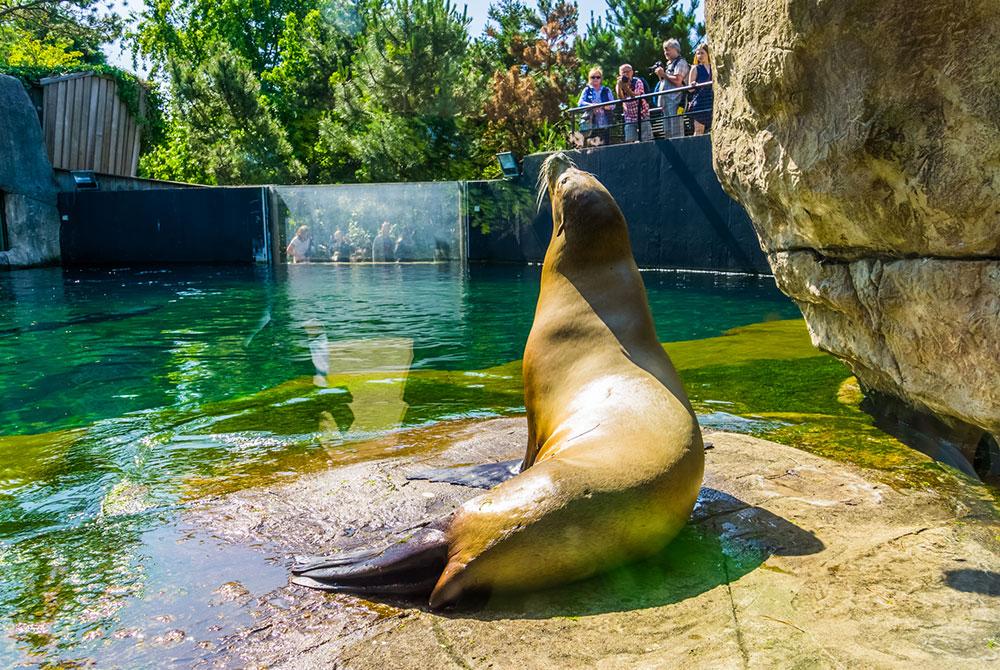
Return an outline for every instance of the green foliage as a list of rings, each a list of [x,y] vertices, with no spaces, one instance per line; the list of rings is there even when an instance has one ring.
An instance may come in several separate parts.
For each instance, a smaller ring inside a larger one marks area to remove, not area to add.
[[[83,53],[73,49],[72,41],[65,39],[56,39],[49,42],[45,42],[34,38],[29,35],[22,35],[18,36],[8,33],[3,48],[6,53],[4,60],[12,66],[30,66],[57,67],[77,64],[82,62]]]
[[[99,11],[102,0],[0,0],[0,65],[52,67],[81,63],[104,64],[106,60],[100,45],[113,39],[121,33],[122,21],[117,15]]]
[[[563,138],[554,138],[553,129],[564,126],[563,111],[575,97],[579,85],[577,72],[578,62],[575,51],[578,9],[575,4],[561,0],[539,0],[536,12],[515,4],[507,5],[508,13],[500,17],[501,23],[488,27],[483,42],[485,47],[495,50],[506,48],[509,65],[506,70],[497,69],[490,80],[487,97],[482,107],[487,124],[480,137],[479,150],[484,163],[483,176],[491,174],[494,154],[500,151],[511,151],[520,156],[549,147],[565,147]]]
[[[363,29],[363,20],[354,6],[346,2],[338,4],[330,2],[321,10],[312,10],[301,19],[294,14],[288,14],[278,45],[279,51],[279,65],[262,73],[261,80],[278,120],[284,127],[297,156],[308,169],[307,181],[338,179],[345,176],[342,169],[331,163],[318,143],[320,122],[333,107],[332,83],[349,78],[351,56],[357,51],[358,37]]]
[[[468,159],[466,135],[462,129],[462,118],[470,111],[463,90],[463,63],[467,49],[466,16],[458,13],[449,0],[373,0],[366,8],[366,31],[350,63],[350,78],[337,77],[332,85],[333,109],[321,119],[319,145],[328,156],[338,156],[341,170],[354,169],[354,178],[363,181],[427,180],[457,178],[464,175]]]
[[[694,0],[688,9],[682,9],[678,0],[608,0],[608,9],[603,19],[591,17],[586,36],[580,42],[578,49],[581,60],[581,74],[594,65],[600,65],[608,79],[617,73],[619,65],[628,62],[649,84],[648,68],[657,61],[663,60],[662,41],[673,37],[681,41],[681,55],[690,62],[693,57],[693,48],[697,39],[704,36],[704,25],[696,22],[695,13],[698,2]]]
[[[174,117],[167,143],[142,158],[140,166],[145,174],[158,178],[221,184],[249,184],[275,182],[295,183],[302,180],[305,173],[267,100],[261,93],[260,82],[248,63],[237,54],[220,50],[216,56],[195,68],[176,68],[173,75],[174,91]]]
[[[286,25],[286,19],[290,14],[301,18],[318,4],[313,0],[145,0],[137,28],[129,37],[139,53],[150,59],[155,68],[167,70],[175,63],[182,62],[192,67],[197,67],[216,57],[220,47],[243,60],[248,68],[258,77],[266,70],[277,66],[279,58],[279,41]]]

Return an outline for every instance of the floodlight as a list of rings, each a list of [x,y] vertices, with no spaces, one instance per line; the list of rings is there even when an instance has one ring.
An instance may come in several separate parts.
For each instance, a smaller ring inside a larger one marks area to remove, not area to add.
[[[505,178],[512,178],[520,175],[520,170],[517,163],[517,160],[512,152],[502,152],[495,155],[496,156],[502,171]]]
[[[96,190],[100,187],[93,171],[87,170],[77,170],[75,171],[71,171],[71,175],[78,190]]]

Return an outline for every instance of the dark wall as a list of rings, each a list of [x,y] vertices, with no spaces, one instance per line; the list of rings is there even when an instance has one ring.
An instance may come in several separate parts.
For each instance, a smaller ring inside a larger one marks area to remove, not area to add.
[[[267,235],[265,231],[262,195],[266,187],[214,187],[193,189],[165,189],[138,191],[78,191],[59,194],[62,257],[64,265],[149,264],[172,263],[251,263],[267,260]]]
[[[751,223],[743,208],[724,193],[712,168],[710,137],[705,136],[620,145],[567,152],[580,168],[596,175],[618,202],[629,225],[634,256],[640,267],[704,269],[770,273],[769,267]],[[547,198],[539,212],[535,213],[535,183],[540,166],[547,154],[526,156],[523,175],[514,181],[469,182],[470,261],[541,262],[551,233],[551,212]]]

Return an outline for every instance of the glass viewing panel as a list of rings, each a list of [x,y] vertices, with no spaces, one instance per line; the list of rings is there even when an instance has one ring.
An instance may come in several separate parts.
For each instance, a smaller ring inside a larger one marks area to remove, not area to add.
[[[461,185],[457,182],[430,182],[422,183],[329,185],[325,186],[272,186],[279,233],[283,237],[278,241],[281,258],[290,263],[315,262],[439,262],[463,260],[463,242],[464,226]]]

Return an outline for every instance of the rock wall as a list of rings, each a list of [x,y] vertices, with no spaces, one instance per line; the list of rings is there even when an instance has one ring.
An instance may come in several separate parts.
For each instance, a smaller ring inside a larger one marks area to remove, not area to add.
[[[781,289],[800,305],[816,345],[848,362],[866,389],[903,399],[916,409],[933,413],[964,435],[1000,434],[1000,49],[1000,1],[974,0],[955,4],[918,0],[761,0],[756,3],[706,0],[706,21],[717,69],[713,137],[714,166],[726,190],[747,208]]]
[[[59,216],[56,206],[57,189],[51,164],[47,156],[37,114],[27,94],[19,80],[0,74],[0,176],[0,189],[3,193],[9,250],[0,249],[0,267],[34,266],[57,262],[60,254],[59,235]]]

